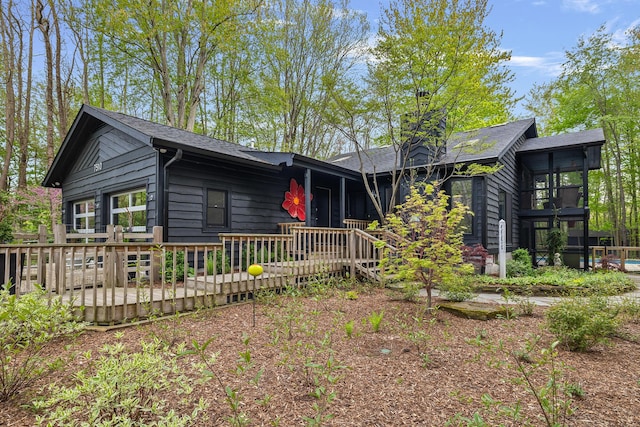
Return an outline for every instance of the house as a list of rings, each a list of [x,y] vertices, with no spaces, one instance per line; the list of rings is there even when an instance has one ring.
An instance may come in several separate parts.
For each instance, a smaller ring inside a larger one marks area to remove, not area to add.
[[[340,155],[326,162],[292,153],[265,152],[154,123],[130,116],[84,105],[78,113],[43,182],[43,186],[63,188],[62,221],[81,233],[102,230],[108,224],[119,224],[131,230],[146,231],[157,224],[163,226],[165,242],[215,242],[221,232],[276,233],[278,223],[297,221],[313,227],[342,227],[345,218],[373,219],[377,216],[366,194],[361,168],[368,179],[379,178],[383,195],[388,187],[388,178],[398,166],[393,147],[375,148],[362,153],[364,161],[355,153]],[[440,156],[434,157],[430,149],[414,141],[410,147],[411,169],[424,178],[425,164],[435,165],[441,177],[456,164],[502,164],[502,169],[496,174],[470,177],[454,176],[445,181],[445,190],[471,206],[474,213],[468,220],[467,244],[481,244],[494,254],[498,250],[498,221],[505,218],[509,251],[519,247],[529,248],[537,260],[544,254],[544,233],[559,223],[572,238],[568,254],[588,257],[588,171],[600,168],[600,150],[605,141],[601,129],[539,138],[534,118],[452,135]]]
[[[441,149],[425,148],[414,142],[407,148],[415,152],[406,164],[406,168],[415,170],[414,179],[430,179],[423,172],[428,164],[436,178],[448,177],[443,185],[447,193],[471,207],[473,214],[467,218],[465,241],[467,245],[481,244],[491,253],[497,253],[499,220],[505,219],[507,252],[522,247],[528,249],[536,262],[542,262],[548,255],[545,247],[547,230],[558,226],[568,234],[569,240],[564,262],[579,268],[581,257],[588,258],[589,234],[588,171],[600,168],[601,148],[605,141],[602,130],[598,129],[547,137],[538,137],[535,119],[525,119],[452,135]],[[375,175],[379,185],[381,197],[389,197],[391,176],[394,170],[399,170],[401,158],[394,147],[388,146],[334,157],[331,162],[349,169],[364,169],[370,180]],[[497,173],[477,176],[451,175],[454,166],[470,164],[491,165],[499,164],[503,167]],[[398,201],[403,200],[407,188],[399,193]]]
[[[218,233],[277,233],[277,223],[295,221],[311,226],[339,227],[347,214],[346,195],[362,188],[360,173],[339,166],[292,153],[269,153],[102,109],[84,105],[80,110],[61,146],[43,182],[43,186],[63,188],[62,222],[79,232],[88,233],[104,229],[107,224],[121,225],[132,231],[147,231],[157,225],[163,225],[163,240],[174,242],[217,242]],[[282,206],[287,197],[295,204],[286,211]],[[292,195],[296,190],[303,193]]]

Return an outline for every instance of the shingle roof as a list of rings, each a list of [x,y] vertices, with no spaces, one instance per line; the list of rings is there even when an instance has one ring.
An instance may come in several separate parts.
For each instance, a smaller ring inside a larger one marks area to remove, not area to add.
[[[574,146],[589,145],[587,144],[599,145],[605,143],[605,138],[602,128],[569,133],[545,137],[527,139],[521,147],[516,151],[519,153],[523,153],[554,148],[568,148]]]
[[[195,149],[202,152],[207,152],[221,154],[268,164],[274,164],[269,161],[262,158],[251,155],[251,152],[257,152],[259,151],[242,145],[229,142],[165,125],[160,124],[128,115],[94,107],[84,106],[85,110],[89,113],[93,109],[93,113],[99,117],[100,115],[105,116],[136,131],[153,139],[157,143],[162,141],[177,144]]]
[[[321,169],[342,176],[355,176],[353,171],[334,164],[328,163],[291,153],[265,152],[241,145],[176,128],[156,123],[129,115],[87,105],[83,105],[74,121],[42,183],[45,186],[54,186],[63,181],[69,169],[75,160],[75,156],[69,153],[74,153],[84,141],[83,136],[87,136],[103,123],[113,127],[136,139],[153,147],[166,148],[179,148],[187,152],[201,156],[218,158],[233,162],[248,162],[258,167],[279,167],[283,165],[290,166],[295,163],[299,166],[315,169]]]
[[[447,164],[477,162],[485,162],[499,160],[514,143],[525,134],[529,137],[537,136],[534,119],[530,118],[504,124],[487,127],[472,131],[457,133],[448,138],[446,153],[438,164]],[[399,165],[400,157],[397,146],[386,146],[360,151],[361,162],[357,152],[348,153],[336,156],[327,161],[358,171],[362,166],[367,173],[381,173],[390,172]]]

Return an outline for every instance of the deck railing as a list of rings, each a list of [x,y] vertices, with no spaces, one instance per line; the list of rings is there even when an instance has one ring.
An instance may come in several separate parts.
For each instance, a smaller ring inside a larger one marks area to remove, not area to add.
[[[343,222],[344,223],[346,228],[349,229],[355,229],[366,230],[371,222],[370,220],[350,219],[344,219]]]
[[[109,239],[103,242],[92,242],[15,245],[0,245],[0,283],[12,283],[11,291],[19,296],[41,286],[49,297],[60,295],[75,306],[78,315],[85,321],[101,324],[113,324],[156,315],[161,315],[236,302],[252,298],[257,289],[279,289],[298,284],[321,274],[341,274],[347,269],[354,275],[374,269],[382,256],[379,240],[358,229],[320,228],[297,226],[291,228],[291,234],[220,234],[221,243],[169,243],[154,242],[152,233],[142,241],[114,242]],[[262,264],[265,272],[255,279],[247,274],[247,267],[254,263]],[[123,232],[122,239],[138,238]],[[71,236],[74,240],[88,236]]]

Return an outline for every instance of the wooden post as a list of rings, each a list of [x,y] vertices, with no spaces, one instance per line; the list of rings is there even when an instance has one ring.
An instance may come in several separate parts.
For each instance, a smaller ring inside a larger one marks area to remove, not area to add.
[[[64,284],[66,276],[64,254],[64,246],[53,249],[53,259],[51,261],[55,266],[55,282],[56,292],[61,296],[64,292]],[[54,233],[54,243],[58,245],[62,245],[66,244],[66,228],[64,224],[56,224],[53,229]]]
[[[38,243],[42,244],[47,243],[47,228],[45,225],[41,224],[38,228]]]
[[[152,250],[150,272],[149,270],[151,284],[153,284],[160,280],[160,277],[162,265],[162,255],[161,246],[163,242],[163,226],[153,226],[153,237],[154,249]]]
[[[349,242],[350,264],[350,277],[353,279],[356,275],[355,267],[356,263],[356,241],[355,230],[351,229],[349,235]]]
[[[126,269],[125,265],[128,260],[123,260],[121,255],[118,250],[118,248],[114,246],[112,253],[113,253],[113,257],[115,276],[115,286],[121,287],[124,286],[124,276]],[[123,229],[121,225],[116,225],[115,228],[114,238],[116,243],[122,243],[124,239],[123,236]]]
[[[499,224],[499,251],[498,255],[499,259],[498,258],[499,268],[499,277],[502,279],[506,277],[506,223],[504,219],[500,219]]]
[[[105,288],[109,287],[113,287],[115,281],[114,272],[115,265],[114,255],[111,249],[113,248],[106,247],[104,257],[103,267],[104,283]],[[114,225],[108,224],[106,228],[107,238],[105,243],[114,243],[115,241]]]
[[[38,260],[36,277],[40,279],[40,285],[46,288],[46,261],[43,250],[39,248],[38,253]],[[47,243],[47,227],[41,224],[38,228],[38,243],[43,244]]]

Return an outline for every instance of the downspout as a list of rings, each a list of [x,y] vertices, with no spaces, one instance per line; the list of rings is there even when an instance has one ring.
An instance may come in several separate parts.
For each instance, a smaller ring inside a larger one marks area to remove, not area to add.
[[[168,228],[169,223],[168,218],[168,191],[169,193],[168,184],[168,169],[172,164],[181,160],[183,153],[182,149],[177,149],[175,154],[163,167],[163,208],[163,241],[167,242],[168,238]]]

